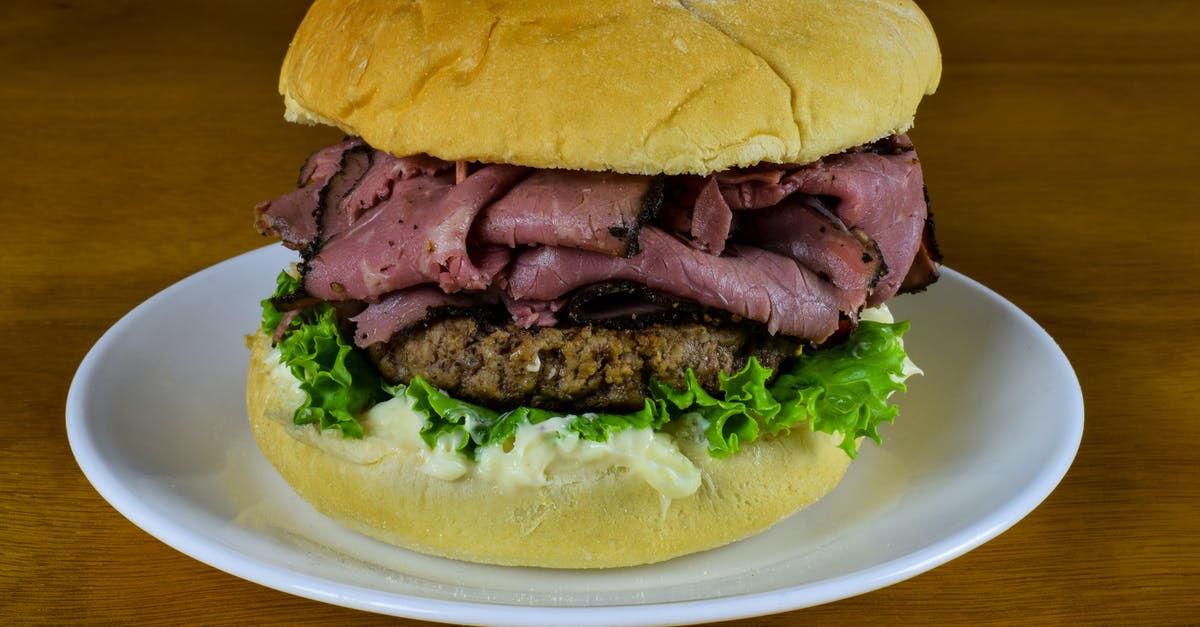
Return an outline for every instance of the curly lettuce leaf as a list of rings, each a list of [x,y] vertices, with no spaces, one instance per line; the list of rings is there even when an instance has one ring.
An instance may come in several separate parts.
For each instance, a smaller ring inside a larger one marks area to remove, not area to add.
[[[404,394],[416,410],[428,418],[420,434],[425,443],[433,449],[444,436],[457,443],[458,451],[475,460],[481,448],[501,444],[515,436],[517,429],[524,424],[537,424],[564,414],[539,408],[523,407],[501,412],[454,398],[419,377],[414,377],[408,385],[391,386],[387,389],[398,395]],[[661,428],[669,417],[662,407],[648,399],[642,410],[625,414],[593,413],[571,416],[568,430],[578,434],[582,439],[601,442],[607,441],[612,434],[630,428]]]
[[[878,425],[884,422],[892,422],[899,410],[887,402],[891,393],[907,391],[903,381],[906,357],[900,337],[909,329],[909,322],[889,323],[862,321],[846,341],[836,346],[817,351],[798,360],[771,385],[769,391],[782,405],[781,416],[807,415],[812,430],[845,436],[840,446],[852,458],[856,456],[858,438],[866,436],[879,443]],[[768,433],[776,433],[790,427],[786,420],[767,426]]]
[[[658,382],[651,384],[651,397],[665,399],[673,419],[688,413],[698,413],[706,422],[705,432],[711,456],[723,459],[737,452],[742,444],[753,442],[761,435],[779,435],[804,422],[815,431],[844,435],[840,446],[852,459],[857,453],[857,438],[866,436],[879,443],[878,424],[893,420],[899,409],[887,403],[892,392],[906,390],[903,383],[905,355],[900,337],[909,327],[908,323],[884,323],[863,321],[843,344],[806,354],[795,361],[768,387],[771,371],[751,358],[744,369],[733,375],[719,377],[721,399],[710,395],[701,388],[689,370],[686,388],[676,389]]]
[[[301,279],[285,271],[281,271],[276,279],[276,289],[272,296],[261,301],[262,311],[262,331],[268,334],[273,334],[287,313],[276,308],[273,303],[273,299],[291,295],[301,288]]]
[[[643,408],[637,411],[623,414],[605,413],[585,413],[571,422],[569,429],[585,440],[604,442],[613,434],[631,428],[639,429],[648,428],[659,430],[669,421],[670,415],[662,399],[646,398]]]
[[[746,404],[732,398],[718,399],[702,389],[690,368],[687,372],[687,385],[682,389],[677,389],[658,381],[651,381],[650,397],[664,400],[673,419],[693,412],[703,418],[705,426],[705,435],[709,444],[709,451],[712,456],[722,458],[737,452],[742,442],[752,442],[758,438],[760,428]],[[748,370],[761,367],[752,357],[746,369],[734,376],[739,377]],[[729,381],[722,376],[721,383]]]
[[[420,435],[430,448],[434,448],[441,437],[462,434],[457,438],[459,451],[474,459],[476,449],[482,444],[500,436],[498,432],[494,433],[492,428],[497,424],[500,414],[493,410],[454,398],[419,377],[415,377],[407,386],[401,385],[390,388],[398,396],[403,393],[408,398],[414,409],[428,417]]]
[[[332,428],[339,430],[345,437],[362,438],[363,430],[356,416],[371,406],[388,398],[377,372],[364,353],[347,340],[339,329],[336,315],[331,305],[321,304],[302,310],[288,325],[278,345],[282,360],[299,382],[306,399],[293,415],[294,424],[317,424],[321,429]],[[263,332],[273,333],[286,315],[273,305],[270,298],[263,301]],[[289,295],[299,288],[299,280],[284,272],[277,278],[277,288],[273,298]]]

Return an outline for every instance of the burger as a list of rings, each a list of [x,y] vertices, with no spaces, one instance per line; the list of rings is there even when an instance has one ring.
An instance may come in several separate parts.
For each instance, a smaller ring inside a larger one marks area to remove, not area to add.
[[[893,320],[885,305],[895,295],[922,290],[937,278],[939,258],[919,159],[907,134],[918,103],[940,80],[940,55],[928,19],[907,0],[757,2],[614,0],[605,2],[318,0],[305,16],[286,54],[279,82],[288,121],[339,127],[346,138],[307,157],[296,189],[255,208],[256,229],[297,251],[296,264],[282,269],[250,345],[248,405],[252,430],[264,455],[303,498],[329,517],[381,541],[429,554],[483,563],[564,568],[617,567],[655,562],[712,548],[755,534],[821,498],[837,485],[865,437],[879,441],[878,427],[899,411],[888,400],[916,370],[902,346],[907,322]]]

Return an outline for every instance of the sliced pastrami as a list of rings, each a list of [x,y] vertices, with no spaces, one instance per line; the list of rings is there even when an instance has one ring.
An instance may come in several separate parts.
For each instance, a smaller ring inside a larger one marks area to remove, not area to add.
[[[366,143],[359,138],[347,138],[341,142],[314,152],[306,160],[299,173],[297,186],[302,187],[314,181],[327,181],[340,167],[342,155],[349,150],[357,148],[366,147]]]
[[[825,207],[820,198],[796,194],[771,208],[739,213],[738,231],[740,240],[771,251],[791,257],[843,291],[845,299],[839,307],[843,312],[855,313],[864,305],[870,292],[885,269],[878,247],[859,229],[851,230]]]
[[[319,204],[314,216],[318,226],[317,239],[301,251],[306,259],[314,255],[323,242],[350,228],[357,219],[357,214],[346,207],[344,201],[359,185],[372,166],[375,155],[380,153],[365,147],[349,150],[343,154],[340,168],[328,181],[321,191]]]
[[[514,247],[520,245],[541,244],[570,247],[624,256],[635,250],[638,231],[654,209],[653,177],[612,173],[556,170],[540,170],[531,174],[481,214],[474,227],[474,235],[482,241]]]
[[[734,219],[733,213],[723,196],[716,176],[703,177],[689,176],[675,177],[670,183],[669,200],[665,203],[656,226],[682,237],[693,247],[717,255],[721,254],[730,235]]]
[[[917,290],[937,278],[938,255],[916,155],[905,136],[880,141],[806,166],[765,165],[708,176],[654,177],[485,165],[469,168],[424,155],[399,158],[352,139],[313,154],[302,170],[300,189],[256,208],[256,227],[303,253],[304,297],[351,302],[374,309],[361,320],[373,342],[401,327],[369,323],[384,299],[416,288],[490,298],[503,304],[521,326],[550,326],[564,317],[574,324],[669,314],[683,304],[695,311],[719,310],[765,324],[769,330],[821,342],[838,330],[839,319],[851,325],[859,307],[881,303],[899,290]]]
[[[344,141],[316,152],[309,157],[301,171],[299,188],[278,198],[260,203],[255,208],[255,226],[261,234],[280,238],[287,247],[307,253],[311,253],[319,237],[318,216],[328,204],[330,198],[339,199],[336,192],[331,193],[328,189],[332,181],[337,180],[336,187],[349,189],[362,175],[362,170],[356,166],[358,162],[365,159],[369,162],[371,149],[358,138]]]
[[[718,183],[723,196],[728,206],[735,210],[759,209],[775,205],[798,190],[799,182],[786,177],[796,167],[770,164],[764,164],[751,168],[735,170],[716,174],[715,179]]]
[[[725,312],[701,307],[697,303],[657,292],[642,284],[630,281],[607,281],[580,288],[571,294],[566,308],[566,319],[573,324],[597,324],[608,328],[623,329],[643,328],[649,324],[705,321],[711,323],[719,320],[726,321],[731,315]]]
[[[524,167],[494,165],[481,168],[457,186],[449,176],[421,177],[396,182],[388,199],[367,212],[351,228],[328,239],[318,254],[306,263],[305,286],[309,293],[330,300],[373,300],[386,293],[426,282],[435,282],[446,292],[486,289],[494,276],[473,262],[467,247],[467,235],[478,212],[505,192],[527,173]]]
[[[923,177],[918,157],[906,135],[879,141],[860,150],[831,156],[803,167],[765,166],[718,175],[724,197],[733,209],[758,209],[775,205],[792,194],[803,194],[837,199],[829,206],[847,226],[861,228],[880,247],[887,270],[868,299],[869,306],[878,305],[895,294],[906,276],[921,243],[927,209],[923,189]]]
[[[311,183],[272,200],[260,203],[255,208],[255,227],[262,235],[279,238],[285,246],[294,250],[306,249],[317,238],[317,223],[313,216],[320,203],[320,192],[325,183]]]
[[[763,322],[771,334],[779,332],[820,342],[837,330],[839,314],[838,304],[844,299],[839,289],[788,257],[747,245],[731,244],[728,255],[719,257],[697,250],[680,240],[654,227],[645,227],[641,235],[641,252],[630,259],[568,248],[544,246],[525,251],[516,257],[501,286],[513,298],[519,300],[547,300],[559,298],[580,287],[614,279],[638,282],[660,292],[691,300],[705,306],[721,309],[754,321]]]
[[[800,179],[800,189],[807,193],[838,197],[835,213],[846,225],[863,229],[878,245],[888,270],[878,282],[867,303],[874,307],[895,295],[908,272],[920,246],[927,210],[924,200],[922,173],[914,151],[895,155],[882,155],[871,153],[856,153],[834,156],[814,166],[798,170],[790,176]]]
[[[495,304],[497,297],[484,293],[465,293],[448,294],[433,285],[420,285],[387,294],[377,302],[370,304],[362,311],[349,319],[357,325],[354,340],[357,346],[364,348],[373,344],[387,341],[396,333],[409,328],[428,319],[432,312],[447,307],[464,308]]]
[[[729,236],[733,217],[730,207],[724,200],[715,177],[710,177],[701,188],[693,208],[691,224],[691,236],[700,248],[714,255],[720,255],[724,249]]]
[[[559,311],[563,308],[567,301],[566,297],[541,300],[521,300],[515,299],[505,293],[501,292],[502,301],[509,313],[513,322],[522,328],[543,327],[552,327],[557,325],[559,321]]]
[[[372,166],[353,191],[345,198],[343,210],[355,221],[364,212],[391,197],[393,185],[397,182],[425,176],[434,176],[449,171],[454,167],[453,163],[422,154],[405,157],[398,157],[382,151],[375,151]]]
[[[908,293],[922,291],[940,277],[939,266],[943,259],[935,236],[934,220],[932,211],[928,210],[919,249],[907,274],[899,289],[899,293]],[[926,201],[927,209],[929,204],[927,192]]]

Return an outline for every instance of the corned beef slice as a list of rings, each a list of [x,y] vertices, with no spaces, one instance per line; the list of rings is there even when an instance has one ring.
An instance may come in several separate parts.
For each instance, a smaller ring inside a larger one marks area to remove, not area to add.
[[[853,320],[862,304],[879,304],[900,289],[919,289],[936,279],[937,251],[927,210],[919,161],[903,135],[803,166],[765,165],[706,177],[673,178],[665,184],[676,191],[658,216],[663,183],[653,177],[484,165],[456,186],[453,164],[424,155],[398,158],[351,139],[313,154],[302,169],[300,189],[256,207],[256,227],[304,253],[304,285],[309,294],[326,300],[365,300],[357,341],[379,341],[425,317],[432,306],[503,303],[522,327],[556,324],[572,290],[605,281],[634,280],[660,293],[763,322],[771,330],[820,342],[836,330],[840,314]],[[436,298],[432,290],[457,296],[451,299]]]

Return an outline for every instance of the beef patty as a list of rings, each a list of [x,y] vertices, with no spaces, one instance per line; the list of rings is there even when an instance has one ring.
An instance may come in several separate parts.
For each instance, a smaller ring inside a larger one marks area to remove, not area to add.
[[[569,412],[628,412],[642,408],[649,379],[656,378],[681,389],[685,384],[687,367],[692,369],[703,388],[714,393],[718,388],[718,373],[732,374],[743,368],[751,355],[772,371],[799,349],[796,339],[769,335],[758,324],[730,323],[714,326],[704,322],[648,325],[640,329],[614,329],[595,326],[551,327],[528,329],[471,316],[443,318],[396,335],[389,341],[371,346],[368,351],[384,377],[392,383],[405,383],[417,375],[454,397],[488,406],[516,407],[522,405]]]

